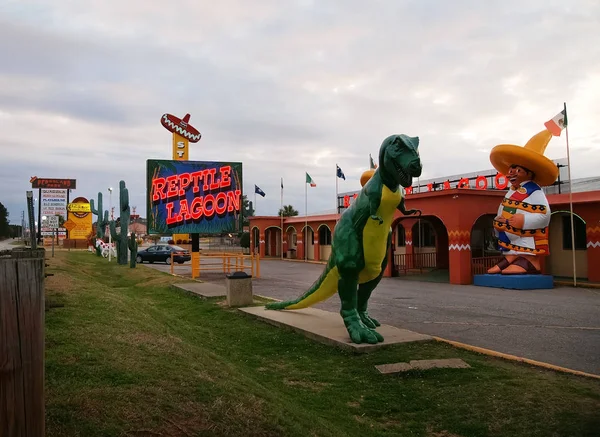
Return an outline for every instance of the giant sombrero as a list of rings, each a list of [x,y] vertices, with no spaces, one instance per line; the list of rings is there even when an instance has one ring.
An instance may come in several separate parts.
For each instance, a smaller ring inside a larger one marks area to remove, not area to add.
[[[545,129],[532,137],[523,147],[515,145],[505,144],[498,145],[493,148],[490,154],[490,160],[495,169],[502,174],[506,175],[512,165],[517,165],[532,171],[534,174],[533,181],[542,186],[548,186],[553,184],[557,180],[559,169],[551,160],[544,156],[544,152],[552,136],[549,130]]]

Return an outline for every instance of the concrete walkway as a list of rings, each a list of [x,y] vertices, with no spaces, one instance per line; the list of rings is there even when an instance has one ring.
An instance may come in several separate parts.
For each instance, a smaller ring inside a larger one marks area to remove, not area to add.
[[[592,289],[561,287],[550,290],[534,290],[524,291],[410,281],[393,278],[384,278],[370,299],[369,308],[370,314],[384,324],[475,346],[585,372],[600,374],[600,290]],[[305,292],[325,267],[319,264],[273,260],[261,260],[261,278],[254,280],[254,294],[284,300],[295,298]],[[315,308],[338,313],[340,302],[336,294],[327,301],[319,304]],[[224,276],[217,274],[210,274],[202,278],[209,282],[224,284]],[[166,266],[152,265],[161,270],[167,270]]]

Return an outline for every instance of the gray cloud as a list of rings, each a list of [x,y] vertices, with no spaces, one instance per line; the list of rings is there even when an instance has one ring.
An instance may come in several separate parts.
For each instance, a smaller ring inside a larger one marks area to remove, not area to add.
[[[336,162],[343,168],[348,180],[339,182],[341,192],[359,188],[358,179],[368,163],[368,153],[376,157],[381,140],[393,132],[420,136],[425,178],[490,168],[488,150],[500,143],[523,144],[568,102],[574,176],[584,177],[598,174],[592,158],[600,151],[595,116],[600,109],[600,47],[594,44],[600,25],[600,4],[594,0],[562,1],[506,1],[499,4],[471,1],[377,1],[369,2],[259,1],[249,5],[243,1],[149,3],[144,1],[76,3],[37,1],[8,2],[0,19],[0,57],[11,60],[0,65],[0,179],[3,187],[0,198],[18,216],[30,176],[78,178],[77,195],[92,196],[125,178],[138,206],[144,205],[145,159],[170,157],[170,136],[159,124],[161,113],[192,114],[191,123],[203,133],[202,141],[191,145],[191,160],[243,160],[245,189],[251,199],[255,183],[268,194],[259,200],[259,214],[277,213],[280,177],[285,177],[285,200],[304,213],[304,171],[308,171],[318,184],[309,191],[309,213],[333,209]],[[564,157],[564,136],[551,141],[546,154],[553,158]]]

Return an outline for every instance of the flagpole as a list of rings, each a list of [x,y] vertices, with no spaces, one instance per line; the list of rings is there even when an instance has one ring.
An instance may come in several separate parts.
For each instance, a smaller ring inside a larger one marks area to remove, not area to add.
[[[335,213],[338,214],[338,194],[339,190],[338,185],[338,178],[337,169],[338,167],[336,163],[335,177],[336,185],[335,210]],[[337,222],[337,217],[336,220]]]
[[[255,187],[254,198],[254,214],[256,215],[257,210],[256,195],[256,189]]]
[[[570,160],[569,136],[568,135],[568,119],[567,115],[566,102],[564,103],[565,119],[566,122],[565,125],[566,143],[567,151],[568,169],[569,189],[570,218],[571,228],[572,251],[573,273],[573,284],[575,288],[577,284],[576,275],[576,260],[575,243],[574,220],[572,193],[571,165]]]
[[[281,219],[281,259],[283,260],[284,237],[283,220],[283,180],[281,177],[281,207],[280,212],[281,216],[280,221]]]
[[[305,225],[304,246],[304,253],[305,251],[304,258],[305,263],[307,260],[308,248],[307,239],[308,241],[307,235],[308,237],[308,227],[307,222],[308,224],[307,213],[307,189],[308,183],[305,179]]]

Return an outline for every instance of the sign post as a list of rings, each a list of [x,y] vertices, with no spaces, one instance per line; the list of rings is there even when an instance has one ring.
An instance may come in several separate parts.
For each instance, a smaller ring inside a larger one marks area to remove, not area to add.
[[[59,221],[59,217],[56,215],[52,216],[48,216],[47,218],[47,222],[46,222],[48,227],[53,230],[53,234],[55,231],[57,236],[58,236]],[[52,235],[52,257],[54,257],[54,235]]]
[[[190,114],[187,114],[181,119],[170,114],[164,114],[161,118],[161,123],[167,130],[173,134],[172,139],[172,159],[175,161],[189,161],[189,142],[196,143],[201,139],[201,135],[199,131],[189,124]],[[191,233],[191,242],[192,248],[191,252],[192,270],[192,278],[199,276],[199,233]],[[177,242],[177,234],[173,234],[174,241]]]

